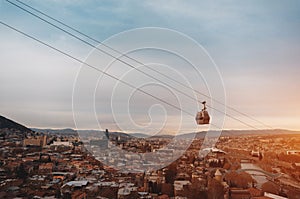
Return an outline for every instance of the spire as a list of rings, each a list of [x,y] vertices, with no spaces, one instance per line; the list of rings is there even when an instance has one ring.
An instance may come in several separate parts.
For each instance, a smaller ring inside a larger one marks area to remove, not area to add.
[[[218,168],[215,173],[215,178],[216,180],[221,181],[222,177],[222,174]]]

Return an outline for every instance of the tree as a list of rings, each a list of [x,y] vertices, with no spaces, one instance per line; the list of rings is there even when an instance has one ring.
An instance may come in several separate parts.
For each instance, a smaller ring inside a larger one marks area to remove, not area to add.
[[[287,194],[288,198],[291,199],[300,199],[300,192],[298,191],[290,190]]]
[[[177,167],[176,162],[174,162],[168,166],[166,172],[166,183],[170,183],[173,184],[177,173]]]
[[[231,164],[227,162],[227,163],[224,164],[223,168],[227,170],[229,170],[231,168]]]
[[[269,182],[264,183],[261,188],[263,192],[266,192],[276,194],[278,195],[280,191],[280,187],[276,184],[272,182],[268,181]]]
[[[230,172],[225,174],[224,178],[227,183],[230,187],[235,187],[237,186],[235,182],[235,178],[236,179],[238,175],[237,172],[233,171]]]
[[[208,199],[224,199],[224,188],[222,184],[218,181],[214,179],[211,179],[208,186]]]
[[[26,179],[28,175],[27,171],[26,171],[24,166],[22,162],[18,168],[17,168],[16,172],[17,178],[25,180]]]
[[[251,175],[245,172],[238,173],[234,171],[231,172],[227,173],[226,173],[225,177],[224,177],[227,183],[230,187],[247,188],[249,187],[249,184],[251,184],[255,182]]]
[[[237,187],[242,188],[248,188],[250,183],[251,184],[252,184],[254,180],[253,179],[251,175],[245,172],[240,172],[242,173],[239,173],[236,179],[236,181]]]

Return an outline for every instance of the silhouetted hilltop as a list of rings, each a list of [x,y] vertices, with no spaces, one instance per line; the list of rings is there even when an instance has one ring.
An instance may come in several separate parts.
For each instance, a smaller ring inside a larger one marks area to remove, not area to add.
[[[6,129],[17,130],[21,132],[33,132],[32,130],[24,126],[9,119],[2,116],[0,116],[0,129]]]

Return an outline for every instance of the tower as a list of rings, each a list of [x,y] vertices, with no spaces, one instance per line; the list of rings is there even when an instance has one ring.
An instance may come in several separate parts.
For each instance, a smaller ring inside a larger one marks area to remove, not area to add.
[[[43,135],[42,147],[46,146],[47,144],[47,135]]]
[[[221,182],[222,178],[222,174],[219,170],[218,168],[215,173],[215,179],[220,182]]]
[[[108,140],[109,140],[109,132],[107,128],[105,131],[105,135]]]

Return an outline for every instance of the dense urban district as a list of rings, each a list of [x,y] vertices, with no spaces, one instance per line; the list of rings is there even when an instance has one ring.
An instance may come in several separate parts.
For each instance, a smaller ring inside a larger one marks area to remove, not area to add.
[[[87,150],[86,141],[82,141],[76,133],[51,132],[44,131],[40,132],[34,131],[5,118],[0,117],[0,198],[62,198],[83,199],[87,198],[110,199],[128,199],[143,198],[166,199],[170,198],[181,199],[220,199],[224,198],[231,199],[289,198],[294,199],[300,199],[300,134],[294,133],[274,134],[265,132],[261,133],[245,133],[241,132],[221,135],[214,146],[201,148],[205,138],[205,132],[196,134],[192,142],[182,155],[170,164],[157,170],[145,170],[141,172],[120,171],[117,167],[113,167],[96,157],[91,150]],[[166,144],[172,141],[172,136],[136,137],[120,133],[105,131],[105,137],[90,139],[88,147],[97,149],[101,151],[106,151],[109,145],[117,146],[121,150],[133,152],[132,156],[127,155],[126,159],[133,159],[129,163],[125,162],[121,154],[113,156],[119,161],[123,159],[123,166],[129,164],[135,164],[137,155],[154,151],[164,147],[160,154],[167,157],[174,154],[174,149],[165,149]],[[185,143],[185,137],[181,136],[177,142]]]

